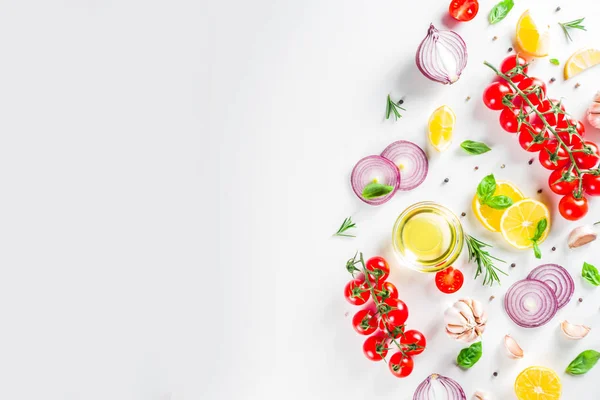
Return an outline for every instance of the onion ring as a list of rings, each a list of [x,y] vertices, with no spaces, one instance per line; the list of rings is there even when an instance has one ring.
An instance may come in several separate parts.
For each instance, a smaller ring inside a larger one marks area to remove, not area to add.
[[[518,325],[525,328],[531,328],[538,327],[545,324],[553,318],[558,309],[558,303],[556,297],[552,288],[545,283],[534,279],[524,279],[513,284],[506,293],[504,300],[505,309],[509,317]]]
[[[573,279],[567,270],[561,266],[556,264],[544,264],[533,269],[527,277],[527,279],[533,279],[541,281],[548,285],[553,291],[557,299],[558,310],[568,304],[572,297],[574,292],[574,283]]]
[[[424,181],[428,173],[428,160],[426,154],[419,146],[412,142],[403,140],[399,140],[388,145],[381,154],[381,156],[391,161],[398,167],[401,178],[400,184],[398,189],[405,191],[414,189]]]
[[[398,189],[401,180],[399,170],[394,163],[383,157],[376,155],[372,155],[359,160],[353,169],[351,175],[351,185],[356,195],[364,202],[371,205],[381,205],[388,201],[395,193]],[[376,181],[382,184],[393,186],[394,189],[389,193],[380,197],[369,199],[364,198],[362,194],[365,186],[374,181]]]
[[[433,386],[438,386],[446,390],[447,400],[466,400],[466,394],[460,384],[451,378],[434,373],[427,377],[417,388],[413,396],[413,400],[430,400],[435,399],[442,400],[435,396],[441,391],[435,389]]]

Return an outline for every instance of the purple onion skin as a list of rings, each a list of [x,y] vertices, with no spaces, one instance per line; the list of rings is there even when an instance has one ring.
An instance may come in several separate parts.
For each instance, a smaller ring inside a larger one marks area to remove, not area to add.
[[[434,400],[434,398],[429,396],[429,392],[431,388],[431,380],[440,380],[440,385],[446,389],[448,396],[448,400],[467,400],[466,394],[460,384],[451,378],[435,373],[428,376],[417,388],[413,396],[413,400]]]
[[[405,175],[401,169],[400,174],[401,179],[398,190],[405,191],[411,190],[421,185],[427,176],[429,167],[428,159],[426,153],[419,146],[412,142],[404,140],[399,140],[388,145],[381,154],[381,156],[392,161],[396,166],[396,156],[400,155],[402,156],[411,155],[403,158],[410,158],[417,168],[415,170],[411,171],[404,170]]]
[[[427,35],[420,44],[417,50],[415,60],[417,67],[425,77],[433,81],[444,84],[451,84],[457,81],[465,67],[468,59],[468,54],[466,44],[460,35],[453,31],[448,30],[444,31],[439,31],[431,23]],[[455,77],[450,75],[436,62],[438,58],[434,48],[431,44],[434,44],[440,41],[444,41],[446,47],[456,58],[457,69],[454,73]],[[426,44],[430,47],[425,48]]]
[[[514,323],[524,328],[535,328],[546,324],[553,318],[558,310],[558,303],[555,295],[551,287],[547,284],[541,281],[533,279],[525,279],[516,282],[508,289],[505,295],[504,302],[505,311]],[[530,315],[521,301],[524,297],[522,293],[531,295],[534,294],[539,297],[541,302],[539,305],[540,309],[536,314]]]
[[[569,272],[562,266],[555,264],[543,264],[533,269],[526,278],[529,279],[533,279],[541,281],[546,284],[552,289],[556,296],[559,309],[567,305],[570,301],[574,293],[574,282]]]

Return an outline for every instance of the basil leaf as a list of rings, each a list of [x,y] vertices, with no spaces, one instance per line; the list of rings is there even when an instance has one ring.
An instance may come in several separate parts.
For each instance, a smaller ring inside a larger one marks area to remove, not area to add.
[[[507,208],[510,207],[513,203],[512,199],[507,196],[501,195],[500,196],[496,196],[492,197],[486,201],[485,202],[484,204],[494,209],[502,210]]]
[[[600,353],[594,350],[586,350],[579,354],[567,367],[565,372],[572,375],[582,375],[586,373],[594,367],[600,358]]]
[[[469,154],[473,155],[477,155],[485,153],[491,150],[492,149],[485,144],[485,143],[473,141],[471,140],[466,140],[462,142],[460,146]]]
[[[582,277],[588,281],[590,283],[595,286],[599,286],[600,284],[600,274],[596,268],[592,265],[587,263],[588,262],[584,262],[582,270]]]
[[[550,64],[551,62],[552,64],[557,66],[561,64],[560,63],[558,59],[553,58],[549,60]]]
[[[504,0],[494,6],[491,11],[488,17],[490,24],[494,24],[504,19],[514,6],[514,0]]]
[[[537,222],[536,231],[533,238],[531,240],[535,242],[536,242],[540,239],[547,227],[547,218],[543,218]]]
[[[466,348],[462,349],[457,357],[457,363],[461,368],[468,369],[472,367],[481,358],[482,354],[482,341],[477,342]]]
[[[533,243],[533,248],[534,254],[536,258],[536,259],[540,259],[542,255],[539,247],[537,242],[535,240]]]
[[[371,182],[365,186],[362,193],[362,197],[366,199],[372,199],[384,196],[388,194],[394,190],[394,186],[385,185],[375,182]]]
[[[482,179],[477,188],[477,194],[479,199],[482,203],[486,203],[487,200],[492,197],[496,189],[496,182],[493,174],[490,174]]]

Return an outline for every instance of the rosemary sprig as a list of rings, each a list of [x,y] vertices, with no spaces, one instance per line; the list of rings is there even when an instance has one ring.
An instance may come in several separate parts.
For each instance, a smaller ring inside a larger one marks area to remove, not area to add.
[[[505,275],[508,275],[506,273],[494,265],[494,260],[504,263],[505,261],[502,260],[490,255],[488,251],[484,250],[485,247],[493,247],[469,235],[465,235],[465,240],[468,250],[469,262],[475,261],[477,265],[477,269],[475,277],[476,278],[483,273],[484,275],[483,284],[493,286],[494,281],[500,284],[500,280],[497,271]]]
[[[568,40],[573,41],[572,37],[570,36],[569,29],[577,29],[584,30],[585,32],[586,28],[580,24],[584,21],[585,17],[583,18],[577,19],[572,21],[561,23],[559,21],[559,24],[563,30],[563,31],[565,35]]]
[[[387,97],[386,114],[386,119],[389,119],[392,112],[394,113],[395,121],[396,119],[397,122],[398,118],[402,118],[402,116],[398,110],[399,109],[406,111],[403,107],[399,105],[402,104],[402,100],[401,100],[397,103],[391,100],[389,93]]]
[[[349,229],[357,227],[355,226],[357,225],[353,222],[351,217],[346,217],[348,218],[345,218],[342,224],[338,230],[333,236],[351,237],[355,237],[355,235],[353,235],[345,233],[343,233]]]

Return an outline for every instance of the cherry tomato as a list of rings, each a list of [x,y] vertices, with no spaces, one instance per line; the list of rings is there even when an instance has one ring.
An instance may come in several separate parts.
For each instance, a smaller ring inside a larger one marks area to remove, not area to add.
[[[387,338],[382,332],[378,332],[373,335],[367,338],[363,344],[363,351],[366,357],[370,360],[375,361],[379,361],[386,356],[388,351],[387,346]]]
[[[537,152],[541,150],[545,145],[545,139],[548,139],[548,133],[544,126],[543,126],[541,122],[535,120],[531,123],[531,127],[524,124],[521,125],[519,136],[519,143],[523,149],[529,152]]]
[[[557,100],[552,100],[544,99],[537,108],[538,111],[543,114],[546,120],[549,124],[553,126],[557,126],[561,122],[565,120],[565,109],[563,105]],[[558,111],[560,109],[562,113]]]
[[[445,269],[436,273],[435,280],[436,285],[439,290],[444,293],[448,294],[453,293],[459,290],[462,286],[464,281],[464,277],[461,271],[453,268],[454,267],[449,267]]]
[[[581,122],[574,118],[570,117],[567,117],[563,120],[558,122],[557,127],[557,131],[558,135],[564,143],[568,146],[575,146],[581,144],[582,140],[574,134],[577,133],[582,139],[585,135],[585,127]]]
[[[376,297],[380,302],[385,300],[388,298],[398,298],[398,291],[394,284],[388,281],[381,283],[376,287],[375,292]]]
[[[526,96],[533,105],[536,106],[540,104],[545,98],[546,92],[546,84],[541,80],[537,78],[533,77],[527,77],[520,81],[517,87],[526,93]]]
[[[576,171],[573,171],[568,175],[569,165],[559,169],[554,170],[550,175],[548,180],[548,184],[550,188],[554,193],[564,195],[572,192],[576,188],[578,184],[577,175]]]
[[[346,299],[350,304],[357,305],[363,305],[369,300],[370,296],[370,292],[364,281],[358,279],[354,279],[347,283],[345,287],[344,294]]]
[[[400,338],[400,343],[402,344],[406,354],[411,355],[417,355],[421,353],[425,350],[426,346],[426,339],[424,335],[420,332],[416,330],[409,330],[404,333],[404,336]]]
[[[499,116],[499,121],[502,128],[506,131],[510,133],[516,133],[518,128],[518,116],[520,112],[517,108],[512,108],[505,107],[501,112]]]
[[[389,364],[389,368],[392,374],[397,377],[402,378],[407,376],[411,374],[413,370],[414,366],[414,362],[412,357],[403,355],[401,352],[397,352],[390,357]]]
[[[390,270],[387,261],[382,257],[377,256],[371,258],[367,260],[366,264],[366,268],[369,272],[370,270],[369,277],[373,283],[385,281],[388,278]]]
[[[584,174],[582,178],[583,180],[583,188],[586,193],[592,196],[596,196],[600,195],[600,176],[591,174]]]
[[[381,317],[379,321],[379,328],[393,337],[396,338],[402,334],[403,326],[408,317],[408,309],[406,305],[403,301],[398,299],[387,298],[379,308],[379,312]]]
[[[575,151],[573,154],[576,163],[579,168],[583,169],[589,169],[595,167],[599,160],[600,156],[600,152],[597,145],[593,142],[589,141],[585,141],[582,145],[582,143],[576,145],[571,149]]]
[[[505,106],[502,101],[505,95],[512,93],[512,89],[504,82],[493,82],[484,90],[483,97],[483,101],[485,105],[489,108],[493,110],[502,110]]]
[[[378,324],[378,319],[374,311],[368,309],[364,309],[359,311],[353,316],[352,323],[354,328],[359,334],[364,335],[369,335],[377,330]]]
[[[522,67],[525,74],[528,72],[527,61],[517,55],[511,55],[504,59],[501,64],[500,67],[501,72],[508,75],[508,73],[518,65]],[[525,77],[522,73],[517,73],[516,74],[514,70],[510,75],[511,81],[517,83],[523,80]]]
[[[576,198],[571,192],[562,198],[559,203],[559,211],[562,216],[566,219],[572,221],[578,220],[586,215],[588,211],[588,203],[586,197],[582,195],[580,198]]]
[[[542,166],[547,169],[552,170],[558,169],[563,167],[569,163],[569,157],[567,152],[562,145],[559,145],[558,141],[554,140],[546,141],[544,147],[539,153],[539,161]]]
[[[453,0],[449,6],[449,12],[452,17],[459,21],[469,21],[473,19],[477,14],[479,9],[479,4],[477,0]]]

